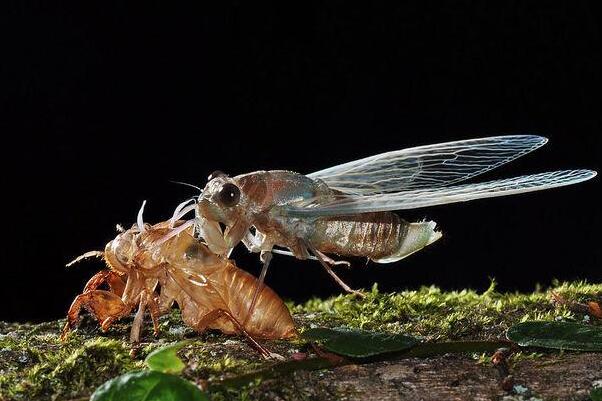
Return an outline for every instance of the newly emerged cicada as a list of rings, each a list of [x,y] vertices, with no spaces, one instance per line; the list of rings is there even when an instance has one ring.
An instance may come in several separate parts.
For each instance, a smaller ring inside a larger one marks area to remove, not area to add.
[[[436,241],[442,235],[433,221],[409,223],[391,211],[418,208],[484,198],[509,195],[569,185],[590,179],[597,174],[591,170],[563,170],[476,183],[464,182],[516,159],[544,145],[548,141],[544,137],[529,135],[514,135],[465,140],[398,150],[361,159],[305,175],[289,171],[258,171],[233,177],[217,172],[211,175],[196,204],[197,222],[207,225],[207,221],[223,223],[226,227],[223,234],[227,247],[231,248],[242,241],[251,252],[260,252],[264,264],[260,280],[264,277],[272,252],[288,253],[300,259],[316,258],[333,278],[347,291],[354,292],[331,270],[331,265],[345,262],[336,262],[326,254],[345,256],[363,256],[377,263],[388,263],[397,261]],[[288,249],[279,251],[275,246]]]

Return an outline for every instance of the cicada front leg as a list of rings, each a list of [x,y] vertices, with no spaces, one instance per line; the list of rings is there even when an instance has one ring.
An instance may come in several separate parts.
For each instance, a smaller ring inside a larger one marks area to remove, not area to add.
[[[110,270],[104,270],[94,275],[86,284],[82,293],[75,298],[67,314],[67,321],[64,327],[61,335],[61,339],[65,339],[69,331],[77,326],[79,319],[81,308],[88,310],[102,325],[113,317],[123,315],[127,308],[120,297],[123,292],[125,284],[119,276]],[[109,284],[110,292],[96,289],[105,283]]]
[[[60,338],[64,340],[69,331],[76,327],[79,320],[80,311],[82,307],[88,311],[100,322],[103,330],[107,330],[110,325],[113,321],[127,313],[128,308],[123,302],[120,297],[111,292],[103,290],[94,290],[78,295],[74,300],[67,314],[67,321],[64,327]]]
[[[233,246],[228,244],[221,231],[219,223],[215,221],[211,221],[203,218],[198,218],[195,220],[196,228],[199,234],[205,241],[212,252],[219,255],[227,255],[233,248]]]
[[[125,284],[119,275],[110,270],[104,270],[94,275],[86,284],[82,293],[86,293],[95,290],[103,284],[105,283],[108,284],[110,291],[120,297],[121,297],[123,293],[125,288]]]

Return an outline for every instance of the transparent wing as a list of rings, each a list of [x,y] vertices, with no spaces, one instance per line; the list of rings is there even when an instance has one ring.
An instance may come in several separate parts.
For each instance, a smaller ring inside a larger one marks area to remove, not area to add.
[[[313,199],[306,203],[288,206],[283,211],[289,215],[300,217],[310,217],[352,214],[369,212],[411,209],[458,202],[463,202],[477,199],[510,195],[547,189],[574,184],[593,178],[597,172],[590,170],[562,170],[479,183],[458,185],[450,187],[428,188],[404,191],[390,194],[360,195],[351,195],[343,194],[334,196],[327,200]]]
[[[361,195],[382,194],[416,189],[448,186],[471,178],[509,162],[544,145],[547,141],[545,137],[530,135],[515,135],[513,136],[502,136],[465,140],[417,147],[384,153],[332,167],[307,175],[311,178],[323,180],[331,188],[350,194]]]

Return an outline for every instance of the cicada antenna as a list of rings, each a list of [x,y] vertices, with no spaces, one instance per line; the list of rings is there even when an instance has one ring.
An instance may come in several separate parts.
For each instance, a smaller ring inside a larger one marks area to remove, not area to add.
[[[195,185],[188,183],[179,181],[175,181],[171,180],[169,182],[176,184],[182,185],[186,186],[191,187],[198,190],[201,194],[202,193],[202,189],[199,187]]]
[[[66,264],[66,267],[70,267],[75,264],[85,259],[86,259],[94,257],[103,257],[105,252],[101,251],[90,251],[81,255],[74,259],[70,262]]]
[[[203,189],[195,185],[189,183],[178,181],[170,180],[171,183],[187,186],[198,190],[199,192],[198,197],[193,197],[179,204],[176,208],[169,222],[169,227],[173,228],[176,221],[180,219],[185,215],[192,211],[196,210],[196,204],[189,205],[190,202],[193,202],[202,195]],[[196,217],[196,211],[195,215]]]

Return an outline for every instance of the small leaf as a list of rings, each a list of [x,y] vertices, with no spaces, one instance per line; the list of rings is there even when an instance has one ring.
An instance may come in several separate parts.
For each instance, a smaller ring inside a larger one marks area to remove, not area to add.
[[[602,388],[595,388],[591,390],[590,395],[591,401],[602,401]]]
[[[182,341],[171,345],[160,348],[154,351],[147,356],[144,363],[152,370],[168,373],[179,374],[186,366],[177,354],[177,351],[184,347],[189,341]]]
[[[393,334],[381,333],[359,330],[318,328],[306,330],[303,334],[304,338],[311,341],[317,341],[321,343],[325,349],[334,353],[349,357],[358,358],[365,358],[387,353],[403,351],[416,345],[419,341],[412,337],[400,334]]]
[[[177,376],[154,371],[142,371],[130,372],[106,382],[97,389],[91,396],[90,401],[178,401],[182,400],[193,401],[208,401],[209,399],[206,394],[202,392],[194,385],[188,381]]]
[[[558,322],[528,321],[513,326],[508,330],[507,335],[508,339],[517,343],[521,346],[527,346],[580,351],[602,351],[602,326],[593,326],[570,322]]]

